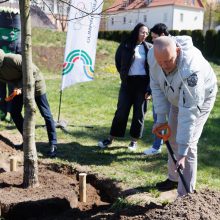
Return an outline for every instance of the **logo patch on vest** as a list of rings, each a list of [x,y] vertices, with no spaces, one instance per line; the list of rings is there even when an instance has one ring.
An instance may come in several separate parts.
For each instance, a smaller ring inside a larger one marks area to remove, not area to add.
[[[193,87],[195,87],[197,85],[198,79],[197,75],[194,73],[192,75],[187,78],[187,80],[188,86]]]

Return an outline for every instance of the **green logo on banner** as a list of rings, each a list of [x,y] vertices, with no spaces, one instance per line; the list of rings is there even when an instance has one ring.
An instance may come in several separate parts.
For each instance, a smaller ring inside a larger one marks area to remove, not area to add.
[[[83,63],[83,67],[84,73],[89,79],[93,79],[94,74],[94,70],[92,68],[92,60],[88,54],[83,50],[74,50],[69,53],[63,65],[63,70],[62,75],[65,75],[69,73],[73,69],[75,62],[79,61],[80,59]]]

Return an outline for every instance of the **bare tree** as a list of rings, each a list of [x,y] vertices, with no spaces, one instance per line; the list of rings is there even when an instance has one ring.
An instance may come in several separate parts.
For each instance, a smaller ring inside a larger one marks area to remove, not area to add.
[[[205,8],[204,25],[209,29],[213,28],[214,24],[220,22],[220,2],[216,0],[203,0],[203,3],[205,7]]]
[[[57,1],[57,9],[58,13],[57,20],[59,21],[61,28],[62,31],[65,31],[67,27],[67,20],[66,22],[68,15],[69,11],[69,7],[68,5],[67,2],[68,4],[69,2],[70,4],[70,0],[66,0],[66,4],[64,1]]]
[[[70,0],[32,0],[34,1],[32,2],[40,7],[42,3],[47,9],[53,17],[56,22],[57,25],[57,21],[61,28],[63,32],[65,30],[67,26],[67,22],[73,20],[77,19],[81,19],[84,17],[93,15],[93,16],[97,15],[99,16],[100,15],[105,16],[105,12],[110,9],[117,7],[122,4],[118,4],[111,7],[108,6],[112,4],[116,0],[112,0],[104,3],[104,1],[101,1],[99,5],[94,9],[93,10],[88,12],[88,11],[79,8],[75,5],[71,3],[73,2]],[[69,19],[68,18],[69,11],[71,7],[74,8],[80,12],[80,16],[78,17],[73,18]],[[97,13],[97,10],[103,5],[104,5],[104,9],[101,13]]]
[[[24,156],[24,164],[23,187],[35,187],[39,185],[38,176],[38,169],[37,154],[35,142],[35,114],[36,112],[34,94],[34,80],[32,68],[32,55],[31,32],[31,25],[30,4],[30,0],[19,0],[20,13],[21,19],[21,34],[22,56],[22,61],[23,83],[23,90],[24,112],[23,140],[24,146],[23,144]]]

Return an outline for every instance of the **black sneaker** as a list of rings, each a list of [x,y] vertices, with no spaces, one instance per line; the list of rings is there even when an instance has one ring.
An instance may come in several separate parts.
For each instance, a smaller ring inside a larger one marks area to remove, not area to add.
[[[56,157],[57,153],[57,146],[55,145],[50,145],[50,149],[47,154],[48,156],[48,157],[52,158]]]
[[[98,142],[98,146],[101,148],[105,148],[112,144],[112,140],[106,139],[105,140]]]
[[[7,113],[3,112],[5,111],[0,110],[0,121],[5,121]]]
[[[161,191],[166,191],[174,189],[176,189],[178,185],[178,182],[175,182],[168,179],[167,179],[164,181],[160,182],[156,184],[156,188]]]

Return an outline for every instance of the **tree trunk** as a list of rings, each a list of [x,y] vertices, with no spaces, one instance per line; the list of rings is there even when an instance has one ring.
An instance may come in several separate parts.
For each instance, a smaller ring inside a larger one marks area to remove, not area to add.
[[[209,16],[208,29],[210,30],[211,29],[212,19],[212,5],[210,2],[209,7]]]
[[[30,187],[35,187],[39,185],[38,176],[38,170],[37,155],[35,141],[35,114],[36,112],[34,94],[34,80],[32,68],[32,58],[31,35],[31,28],[30,5],[30,0],[19,0],[19,4],[21,17],[21,33],[22,55],[22,61],[23,83],[23,91],[24,113],[23,140],[24,160],[24,164],[23,185],[25,188]]]

